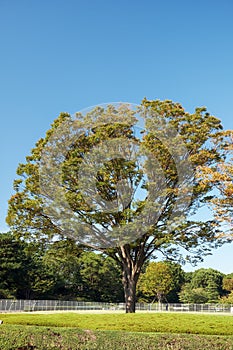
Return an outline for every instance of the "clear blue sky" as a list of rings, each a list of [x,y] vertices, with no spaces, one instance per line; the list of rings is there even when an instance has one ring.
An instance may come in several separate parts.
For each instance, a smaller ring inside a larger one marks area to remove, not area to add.
[[[38,1],[26,0],[0,0],[0,102],[1,114],[0,162],[1,166],[0,179],[0,231],[7,231],[5,220],[8,200],[12,193],[12,185],[18,163],[23,162],[38,139],[44,136],[46,130],[61,111],[73,113],[88,106],[111,101],[127,101],[137,103],[145,96],[149,99],[169,99],[180,102],[191,113],[196,106],[206,106],[210,112],[221,119],[225,128],[232,128],[233,70],[233,0],[199,0],[195,1],[181,0],[144,0],[117,0],[81,0],[42,0]],[[216,251],[211,258],[207,258],[202,266],[215,268],[226,273],[233,271],[232,244]]]

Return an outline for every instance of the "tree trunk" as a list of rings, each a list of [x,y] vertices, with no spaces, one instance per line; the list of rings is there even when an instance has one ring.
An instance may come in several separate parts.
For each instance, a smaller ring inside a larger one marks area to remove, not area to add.
[[[126,308],[126,313],[134,313],[135,311],[136,297],[136,287],[138,280],[140,272],[138,270],[131,259],[126,259],[123,263],[122,265],[123,281],[124,292]]]
[[[143,245],[140,251],[139,249],[134,250],[130,250],[130,245],[120,246],[120,262],[122,270],[122,279],[124,290],[125,301],[126,307],[126,313],[135,313],[136,301],[136,288],[139,277],[141,272],[141,268],[144,262],[144,256]]]
[[[136,299],[136,282],[134,277],[132,275],[132,278],[128,278],[126,282],[123,277],[123,281],[124,289],[125,300],[126,308],[125,306],[126,313],[135,313]]]
[[[163,310],[162,309],[162,294],[158,292],[157,291],[157,295],[158,303],[159,311]]]

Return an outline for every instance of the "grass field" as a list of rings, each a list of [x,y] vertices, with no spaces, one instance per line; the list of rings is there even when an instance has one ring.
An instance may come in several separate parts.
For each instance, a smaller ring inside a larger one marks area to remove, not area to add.
[[[50,314],[23,314],[2,314],[0,317],[4,322],[0,327],[0,350],[42,350],[49,349],[72,350],[97,349],[116,350],[120,349],[131,350],[158,349],[165,350],[190,350],[194,349],[203,350],[233,350],[233,316],[213,315],[160,313],[130,314],[84,314],[72,313]]]

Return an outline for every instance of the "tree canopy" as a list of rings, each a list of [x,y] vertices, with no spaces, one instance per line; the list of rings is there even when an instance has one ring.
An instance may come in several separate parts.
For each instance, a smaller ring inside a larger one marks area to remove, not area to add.
[[[127,312],[134,312],[136,287],[143,264],[159,250],[169,259],[180,261],[198,261],[213,248],[222,244],[227,240],[221,232],[221,220],[198,221],[192,217],[204,203],[209,203],[217,196],[213,192],[217,180],[206,181],[207,167],[210,173],[219,174],[218,164],[226,159],[226,133],[222,131],[221,121],[208,113],[205,108],[198,108],[191,114],[185,111],[181,104],[170,101],[150,101],[145,98],[136,110],[126,104],[101,106],[89,111],[85,114],[78,113],[73,117],[63,112],[54,122],[44,138],[39,140],[24,164],[18,166],[17,173],[19,177],[14,183],[15,194],[10,198],[7,220],[13,231],[25,239],[46,239],[53,237],[57,239],[67,236],[77,241],[82,245],[98,249],[117,261],[122,270]]]
[[[203,181],[206,185],[209,184],[215,184],[215,194],[218,193],[218,195],[213,196],[208,204],[214,209],[214,213],[216,220],[221,221],[225,231],[229,236],[232,240],[233,211],[233,130],[225,131],[225,139],[217,146],[225,150],[225,156],[216,164],[216,168],[213,168],[206,164],[200,167],[199,170],[203,177]]]

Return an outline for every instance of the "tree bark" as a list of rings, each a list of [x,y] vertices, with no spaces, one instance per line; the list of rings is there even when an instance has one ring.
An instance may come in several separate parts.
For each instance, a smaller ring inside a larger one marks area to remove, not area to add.
[[[130,249],[131,248],[123,246],[125,247],[121,247],[121,257],[122,275],[122,279],[123,283],[125,300],[126,308],[125,307],[126,313],[133,313],[135,312],[136,302],[136,288],[141,269],[142,263],[142,259],[137,260],[139,259],[134,260],[130,253]]]
[[[137,283],[134,276],[132,276],[126,279],[123,277],[124,292],[125,298],[125,309],[126,313],[135,313],[136,303],[136,285]]]

